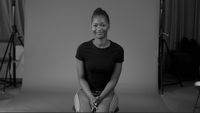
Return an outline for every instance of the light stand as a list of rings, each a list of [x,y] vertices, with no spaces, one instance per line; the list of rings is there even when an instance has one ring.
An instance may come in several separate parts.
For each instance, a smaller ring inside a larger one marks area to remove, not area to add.
[[[16,57],[15,48],[16,50],[15,37],[17,36],[17,32],[19,34],[17,30],[16,24],[15,21],[15,15],[16,1],[14,0],[12,0],[12,16],[11,18],[13,23],[12,28],[12,32],[9,40],[4,54],[3,59],[0,66],[0,72],[1,72],[4,62],[5,64],[5,59],[8,51],[9,56],[7,65],[6,74],[4,80],[3,79],[4,84],[3,88],[3,92],[5,92],[6,87],[7,87],[11,85],[14,85],[12,86],[16,87]],[[23,42],[22,41],[19,37],[17,37],[19,40],[22,46],[24,46]],[[11,64],[13,68],[12,72],[13,74],[13,79],[12,81],[11,70]],[[9,73],[9,81],[7,81],[7,76]],[[9,83],[9,85],[7,86],[7,83]]]
[[[163,40],[163,37],[161,33],[163,32],[163,25],[164,19],[163,21],[164,17],[164,13],[163,15],[164,9],[163,11],[164,4],[164,0],[160,0],[160,7],[159,22],[159,40],[158,55],[158,84],[159,94],[163,94],[163,68],[162,63],[163,65],[162,61],[163,51],[163,42],[162,44]]]

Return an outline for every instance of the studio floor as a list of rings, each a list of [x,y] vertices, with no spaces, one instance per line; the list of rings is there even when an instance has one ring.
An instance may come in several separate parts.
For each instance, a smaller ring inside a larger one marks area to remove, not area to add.
[[[197,95],[197,89],[193,86],[193,82],[184,82],[182,87],[181,87],[177,85],[166,86],[164,90],[164,94],[162,95],[137,94],[124,94],[122,93],[118,94],[120,100],[119,101],[119,108],[120,108],[119,112],[192,112],[193,106],[194,106]],[[16,88],[8,88],[5,93],[1,93],[0,100],[0,112],[72,112],[73,93],[61,92],[45,92],[25,91],[21,90],[20,86]],[[197,112],[200,111],[200,110],[197,110]]]

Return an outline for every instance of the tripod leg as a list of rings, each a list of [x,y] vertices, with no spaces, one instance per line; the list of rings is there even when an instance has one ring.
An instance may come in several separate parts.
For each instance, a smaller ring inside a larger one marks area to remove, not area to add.
[[[9,79],[10,84],[8,85],[12,85],[13,81],[12,82],[11,69],[11,60],[10,60],[8,68],[9,78]]]
[[[23,42],[20,38],[19,36],[18,39],[23,47],[24,47],[24,43]]]
[[[11,71],[11,68],[12,56],[11,57],[12,45],[13,47],[12,42],[10,48],[9,59],[8,68],[9,72],[8,70],[9,74],[9,81],[12,85],[13,81],[12,83]]]
[[[12,41],[13,34],[12,34],[7,45],[6,50],[4,54],[3,59],[1,63],[0,70],[0,72],[3,66],[3,62],[4,63],[7,52],[10,45],[11,39]]]
[[[4,82],[3,92],[5,92],[5,90],[7,83],[7,77],[9,69],[9,63],[8,61],[6,72]]]
[[[13,54],[12,61],[13,61],[12,65],[13,69],[12,67],[13,77],[13,84],[15,88],[16,86],[16,54],[15,49],[16,51],[16,45],[14,39],[15,38],[12,39],[11,48],[13,49],[12,52],[13,50],[12,56]]]

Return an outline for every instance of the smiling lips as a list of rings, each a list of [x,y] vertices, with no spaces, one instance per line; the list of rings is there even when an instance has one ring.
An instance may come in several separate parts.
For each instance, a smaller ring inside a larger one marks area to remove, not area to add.
[[[104,33],[102,32],[96,32],[96,34],[101,35]]]

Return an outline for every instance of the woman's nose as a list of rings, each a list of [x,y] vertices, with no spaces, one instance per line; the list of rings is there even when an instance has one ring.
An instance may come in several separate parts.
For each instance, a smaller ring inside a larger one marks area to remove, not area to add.
[[[101,25],[100,27],[99,25],[97,28],[97,31],[101,31],[102,29]]]

